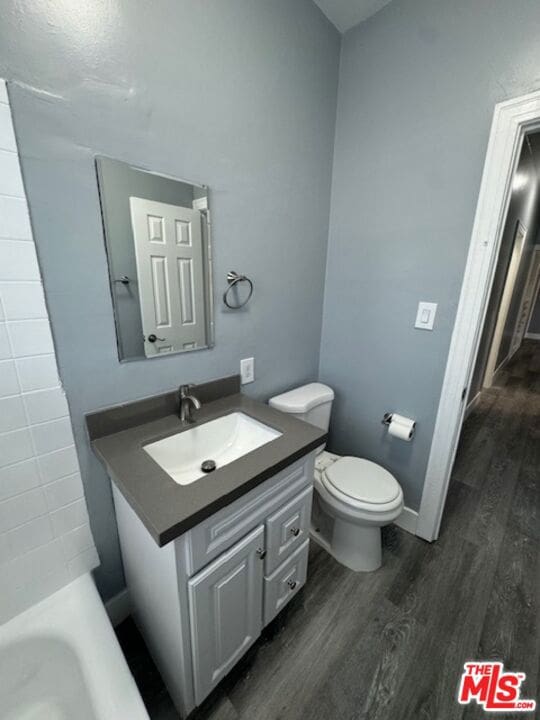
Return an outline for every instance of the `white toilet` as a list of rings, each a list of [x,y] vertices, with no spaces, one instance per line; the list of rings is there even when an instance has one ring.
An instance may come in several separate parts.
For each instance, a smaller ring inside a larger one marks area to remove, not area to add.
[[[382,565],[381,527],[395,520],[403,511],[403,492],[397,480],[385,469],[373,462],[355,457],[343,457],[326,452],[324,444],[317,449],[315,468],[314,497],[311,536],[341,563],[355,571],[374,571]],[[270,399],[269,404],[280,411],[295,415],[300,419],[328,430],[334,393],[328,386],[318,383],[310,383]]]

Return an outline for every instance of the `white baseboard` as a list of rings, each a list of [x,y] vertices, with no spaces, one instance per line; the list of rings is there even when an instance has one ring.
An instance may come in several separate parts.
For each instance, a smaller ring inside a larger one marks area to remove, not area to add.
[[[417,525],[418,521],[418,512],[411,509],[405,506],[402,513],[394,522],[394,524],[406,531],[414,535],[416,534]]]
[[[127,588],[126,588],[105,603],[105,608],[109,617],[111,624],[115,627],[125,620],[131,614],[131,608],[129,596]]]
[[[540,340],[540,333],[527,333],[525,336],[526,339]]]

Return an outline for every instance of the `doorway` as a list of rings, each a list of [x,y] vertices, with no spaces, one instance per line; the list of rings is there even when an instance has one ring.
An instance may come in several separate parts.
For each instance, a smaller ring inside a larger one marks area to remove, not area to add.
[[[523,325],[529,326],[535,314],[536,297],[532,299],[524,317],[520,322],[520,312],[524,310],[525,292],[537,237],[538,183],[540,173],[531,158],[540,139],[540,91],[496,105],[469,252],[435,426],[416,532],[422,538],[432,541],[438,537],[450,478],[467,409],[482,391],[487,374],[493,384],[498,374],[518,351],[523,341],[517,342]],[[528,204],[515,213],[517,197],[526,198]],[[526,159],[530,166],[527,173],[523,173],[523,163]]]
[[[520,348],[536,301],[536,283],[538,250],[540,246],[540,133],[533,133],[525,136],[516,170],[512,179],[509,202],[500,245],[494,277],[467,399],[466,417],[470,414],[484,391],[491,388]]]

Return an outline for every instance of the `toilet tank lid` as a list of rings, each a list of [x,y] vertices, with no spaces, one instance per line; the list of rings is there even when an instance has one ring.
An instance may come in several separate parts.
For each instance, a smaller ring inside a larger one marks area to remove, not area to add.
[[[333,401],[334,397],[334,391],[329,387],[320,383],[310,383],[274,397],[270,399],[269,405],[284,412],[301,414],[308,411],[319,405]]]

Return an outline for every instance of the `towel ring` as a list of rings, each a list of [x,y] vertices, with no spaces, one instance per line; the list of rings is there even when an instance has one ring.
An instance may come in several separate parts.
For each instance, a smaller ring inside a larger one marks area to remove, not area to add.
[[[227,275],[227,279],[229,286],[223,295],[223,301],[226,306],[231,309],[239,309],[245,306],[251,298],[254,288],[253,283],[246,275],[241,275],[234,271],[230,271]],[[232,304],[228,301],[228,294],[239,282],[247,282],[249,285],[249,293],[246,299],[241,303],[236,305]]]

